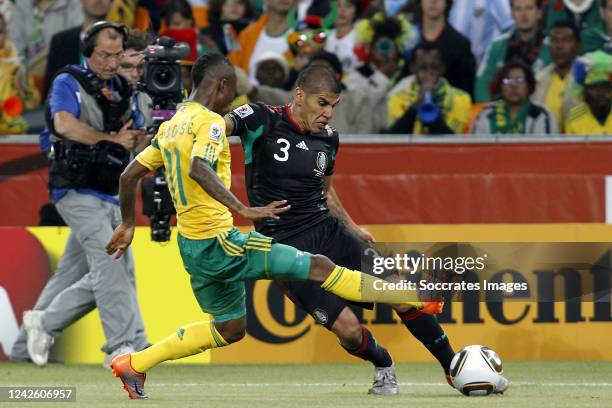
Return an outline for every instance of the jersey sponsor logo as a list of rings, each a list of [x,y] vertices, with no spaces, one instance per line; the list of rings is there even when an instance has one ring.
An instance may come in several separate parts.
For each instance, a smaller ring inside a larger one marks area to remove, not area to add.
[[[317,168],[313,170],[317,176],[323,176],[327,168],[328,162],[328,158],[326,153],[324,152],[318,152],[317,156],[316,163]]]
[[[219,142],[221,138],[222,132],[222,131],[221,127],[217,124],[212,124],[210,130],[210,139],[216,142]]]
[[[308,146],[306,145],[304,141],[302,141],[296,145],[296,147],[304,150],[309,150]]]
[[[234,108],[234,113],[236,113],[240,118],[244,118],[254,113],[254,112],[251,106],[247,104],[245,104],[241,106],[235,109]]]

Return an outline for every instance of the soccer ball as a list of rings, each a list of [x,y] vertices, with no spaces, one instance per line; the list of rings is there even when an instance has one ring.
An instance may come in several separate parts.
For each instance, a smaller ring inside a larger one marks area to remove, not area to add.
[[[503,372],[502,363],[496,352],[487,347],[479,345],[470,345],[455,354],[451,362],[450,369],[450,375],[454,387],[466,396],[484,396],[496,391],[496,387],[503,381],[502,376]]]

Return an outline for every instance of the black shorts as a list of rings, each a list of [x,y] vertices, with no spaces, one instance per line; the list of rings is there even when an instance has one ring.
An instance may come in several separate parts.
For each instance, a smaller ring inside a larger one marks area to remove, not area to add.
[[[330,218],[299,234],[279,242],[313,254],[323,254],[336,264],[350,269],[357,270],[371,271],[372,260],[374,254],[369,244],[355,236],[340,222],[335,218]],[[276,282],[293,302],[312,316],[316,322],[330,329],[344,308],[348,306],[348,302],[341,298],[322,289],[318,284],[307,281],[280,281]],[[354,303],[359,306],[371,309],[374,306],[370,303]]]

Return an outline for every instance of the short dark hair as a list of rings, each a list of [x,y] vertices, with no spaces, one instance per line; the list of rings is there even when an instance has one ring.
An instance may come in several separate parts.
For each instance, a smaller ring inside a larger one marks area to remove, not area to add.
[[[538,9],[542,9],[543,4],[543,0],[534,0]],[[512,9],[514,1],[514,0],[510,0],[510,6]]]
[[[355,9],[355,15],[353,19],[353,21],[355,21],[361,17],[361,13],[362,9],[361,4],[361,0],[347,0],[348,2],[352,4]]]
[[[125,43],[125,49],[133,49],[137,51],[144,51],[149,43],[149,39],[147,33],[142,32],[136,29],[133,29],[129,31],[127,39]]]
[[[570,20],[559,20],[561,21],[556,21],[551,27],[549,31],[549,35],[554,28],[561,29],[566,28],[572,31],[572,33],[576,42],[580,42],[580,31],[574,22]]]
[[[198,87],[202,81],[206,78],[218,76],[221,71],[217,69],[224,65],[232,69],[234,67],[224,55],[217,53],[208,53],[199,57],[195,62],[192,68],[191,73],[194,88]]]
[[[222,7],[226,0],[209,0],[208,5],[208,21],[212,24],[220,22],[221,18],[222,11]],[[254,8],[250,0],[239,0],[245,7],[245,13],[243,19],[247,20],[251,20],[255,15]]]
[[[513,59],[505,64],[497,73],[494,80],[492,90],[492,95],[501,95],[501,92],[503,79],[507,77],[511,70],[515,69],[519,69],[523,71],[529,90],[530,96],[535,91],[536,83],[535,76],[532,68],[521,60]]]
[[[434,52],[434,51],[438,52],[442,65],[446,66],[445,62],[442,56],[442,52],[438,44],[434,43],[425,42],[421,42],[412,50],[412,62],[414,62],[419,51],[426,53]]]
[[[173,13],[178,13],[184,18],[191,19],[195,23],[191,6],[187,0],[168,0],[164,6],[162,12],[162,18],[168,26],[169,24]]]
[[[422,22],[423,15],[423,11],[421,3],[422,0],[415,0],[414,3],[414,20],[417,24],[421,24]],[[448,20],[451,10],[453,4],[453,0],[446,0],[445,19]]]
[[[373,23],[372,26],[374,33],[371,43],[374,44],[379,38],[387,37],[393,40],[402,35],[402,27],[400,22],[397,18],[393,17],[388,17],[383,20]]]
[[[309,93],[322,92],[331,92],[340,95],[342,88],[341,84],[336,77],[336,75],[332,70],[325,66],[319,65],[310,65],[300,72],[296,81],[295,86],[300,88]]]
[[[338,57],[334,54],[324,50],[321,50],[313,55],[310,59],[310,63],[316,60],[322,60],[328,63],[330,67],[334,70],[336,74],[342,75],[343,71],[342,65]]]

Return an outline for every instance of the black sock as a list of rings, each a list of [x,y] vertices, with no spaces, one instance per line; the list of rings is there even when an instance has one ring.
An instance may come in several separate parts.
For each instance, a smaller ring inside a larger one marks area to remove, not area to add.
[[[393,365],[393,361],[388,351],[383,347],[378,344],[368,329],[362,326],[362,342],[356,349],[352,350],[343,346],[349,353],[368,361],[372,362],[375,367],[389,367]]]
[[[398,314],[404,324],[415,338],[422,342],[423,344],[438,361],[447,374],[450,369],[450,364],[455,354],[444,331],[441,327],[436,317],[432,315],[426,314],[416,310],[410,310],[406,312]]]

